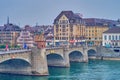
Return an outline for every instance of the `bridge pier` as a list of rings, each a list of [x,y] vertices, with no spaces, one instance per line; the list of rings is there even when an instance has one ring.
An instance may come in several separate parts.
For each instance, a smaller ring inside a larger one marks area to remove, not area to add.
[[[67,54],[67,50],[65,50],[63,51],[64,63],[65,63],[64,66],[66,67],[70,67],[70,65],[69,54]]]
[[[83,58],[83,62],[88,62],[88,55],[87,50],[88,52],[87,48],[83,47],[83,51],[84,57]]]
[[[37,76],[42,75],[48,75],[48,68],[47,64],[45,50],[46,52],[45,48],[40,49],[34,48],[32,50],[31,60],[32,66],[31,71],[32,75],[39,75]]]

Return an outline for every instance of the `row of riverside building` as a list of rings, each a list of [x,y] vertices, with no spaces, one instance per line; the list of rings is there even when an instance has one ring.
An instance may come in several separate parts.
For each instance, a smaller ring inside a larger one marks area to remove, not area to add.
[[[37,45],[36,41],[41,40],[43,41],[44,39],[46,42],[45,46],[64,46],[68,45],[73,46],[79,46],[83,45],[94,46],[92,45],[99,46],[101,45],[106,46],[113,46],[120,47],[120,26],[119,28],[120,21],[118,20],[113,20],[94,18],[84,18],[78,13],[74,13],[71,11],[63,11],[54,19],[53,26],[47,25],[48,26],[44,25],[41,26],[37,25],[32,27],[28,25],[25,25],[24,29],[23,29],[16,25],[9,23],[9,19],[7,20],[7,24],[3,25],[5,26],[0,26],[0,44],[8,44],[14,46],[14,45],[18,45],[22,47],[25,42],[30,48],[36,45]]]
[[[76,13],[78,14],[71,12],[73,11],[63,11],[55,18],[54,23],[54,41],[55,45],[80,45],[87,44],[89,46],[93,45],[97,45],[97,46],[101,45],[105,46],[109,44],[112,46],[120,46],[120,31],[119,27],[117,28],[116,28],[119,23],[119,19],[118,21],[105,19],[93,18],[82,18],[80,14]],[[116,34],[117,32],[117,42],[116,39],[112,39],[110,40],[103,37],[104,36],[103,34],[104,32],[105,36],[109,35],[113,35],[113,33],[115,37],[116,36],[115,32]],[[112,34],[111,31],[109,31],[109,29],[112,30]]]

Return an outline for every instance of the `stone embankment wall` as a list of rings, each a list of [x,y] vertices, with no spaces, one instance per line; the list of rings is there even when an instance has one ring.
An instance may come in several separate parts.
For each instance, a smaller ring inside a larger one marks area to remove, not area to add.
[[[120,50],[119,52],[115,52],[113,48],[109,48],[101,47],[97,47],[97,52],[96,59],[110,60],[120,60]]]

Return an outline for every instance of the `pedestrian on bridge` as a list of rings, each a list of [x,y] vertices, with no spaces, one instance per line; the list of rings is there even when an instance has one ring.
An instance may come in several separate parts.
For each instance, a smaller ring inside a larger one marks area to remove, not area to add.
[[[9,48],[7,43],[6,46],[5,51],[9,51]]]

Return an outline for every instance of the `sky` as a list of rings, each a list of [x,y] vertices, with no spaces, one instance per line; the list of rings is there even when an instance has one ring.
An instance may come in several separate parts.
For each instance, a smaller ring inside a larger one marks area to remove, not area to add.
[[[116,19],[120,18],[120,0],[0,0],[0,25],[3,25],[7,23],[7,18],[9,15],[10,23],[12,23],[18,25],[21,27],[24,27],[26,25],[35,26],[36,24],[41,25],[53,25],[53,22],[55,18],[59,15],[61,11],[65,11],[70,10],[74,12],[75,13],[81,13],[83,16],[83,18],[100,18],[107,19],[118,20]]]

